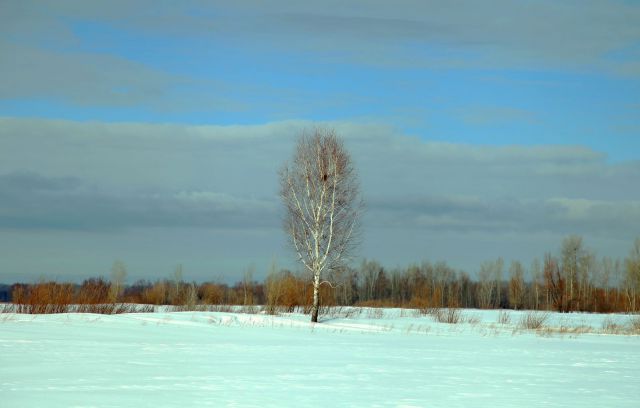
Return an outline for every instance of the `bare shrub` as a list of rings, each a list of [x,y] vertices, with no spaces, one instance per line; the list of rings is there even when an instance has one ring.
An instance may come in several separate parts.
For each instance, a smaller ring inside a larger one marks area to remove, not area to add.
[[[525,329],[534,330],[538,330],[543,328],[546,322],[549,317],[549,314],[545,312],[537,312],[529,311],[521,317],[519,323],[519,327]]]
[[[188,310],[193,310],[198,302],[197,291],[194,283],[187,283],[181,280],[176,280],[172,282],[166,282],[165,286],[168,290],[168,296],[167,300],[169,304],[176,306],[182,306]],[[181,276],[181,270],[179,265],[175,272],[177,277]]]
[[[458,308],[433,308],[428,311],[429,315],[433,317],[436,321],[440,323],[457,324],[464,321],[463,316],[461,312]]]
[[[205,283],[200,285],[198,289],[198,295],[202,301],[204,303],[208,305],[218,305],[224,303],[224,293],[225,295],[224,287],[218,284],[212,283]]]
[[[169,291],[168,284],[163,281],[159,281],[154,284],[150,287],[144,289],[141,295],[141,299],[142,303],[148,304],[161,305],[168,303],[169,295]]]
[[[510,313],[504,310],[501,310],[498,315],[498,323],[503,325],[507,325],[511,323],[511,318]]]
[[[84,280],[77,293],[74,303],[85,305],[94,305],[112,303],[111,283],[106,281],[102,278],[92,278]]]
[[[448,308],[446,309],[445,310],[445,323],[454,324],[456,324],[464,320],[462,314],[460,310],[456,308]]]
[[[62,283],[42,281],[34,284],[14,284],[12,290],[12,298],[13,304],[4,309],[8,312],[32,314],[75,313],[116,314],[138,312],[154,312],[153,306],[141,305],[130,303],[111,303],[111,284],[102,278],[86,279],[78,288],[70,283]]]
[[[426,307],[418,309],[417,309],[420,315],[423,316],[432,316],[437,312],[438,308],[430,307]]]
[[[16,313],[40,314],[65,313],[69,311],[69,307],[72,302],[74,293],[73,287],[70,283],[61,284],[54,282],[41,282],[36,284],[30,285],[19,284],[14,286],[12,293],[13,302],[16,306]]]
[[[265,282],[266,306],[266,312],[270,314],[287,313],[291,313],[295,311],[297,307],[303,306],[305,314],[312,303],[307,300],[307,295],[306,284],[304,280],[297,277],[287,271],[281,272],[274,272],[270,273]]]
[[[195,284],[191,283],[191,284],[184,285],[184,295],[183,297],[184,305],[195,310],[198,300],[197,292]]]

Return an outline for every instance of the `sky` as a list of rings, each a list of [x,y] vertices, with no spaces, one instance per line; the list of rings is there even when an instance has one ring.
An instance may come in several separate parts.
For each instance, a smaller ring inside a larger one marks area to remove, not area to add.
[[[625,258],[640,230],[640,5],[634,1],[332,1],[322,2],[18,1],[0,1],[0,282],[33,281],[42,278],[79,281],[90,276],[108,275],[115,259],[126,263],[130,280],[166,278],[181,263],[185,279],[234,281],[252,267],[259,279],[274,260],[282,267],[298,268],[282,227],[283,209],[278,197],[278,170],[291,158],[298,135],[314,127],[335,128],[353,157],[366,207],[361,245],[355,260],[375,258],[390,268],[428,260],[446,262],[473,275],[483,261],[501,257],[528,263],[547,252],[556,253],[564,237],[577,233],[596,255]]]

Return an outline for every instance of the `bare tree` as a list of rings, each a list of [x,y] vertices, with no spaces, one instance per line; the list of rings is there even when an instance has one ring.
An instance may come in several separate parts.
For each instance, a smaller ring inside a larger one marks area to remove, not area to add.
[[[502,302],[501,291],[502,281],[502,277],[504,264],[504,260],[500,257],[494,262],[494,268],[496,287],[496,298],[495,307],[500,309]]]
[[[111,283],[109,297],[111,302],[115,302],[119,300],[122,296],[124,291],[124,284],[127,274],[126,266],[123,261],[117,260],[113,264],[111,270]]]
[[[500,257],[498,259],[491,261],[484,261],[481,265],[478,274],[478,282],[477,299],[480,308],[484,308],[486,309],[494,307],[499,308],[501,305],[499,288],[501,285],[502,273],[504,264],[504,260]]]
[[[557,311],[564,312],[569,311],[568,303],[566,294],[566,281],[560,271],[557,260],[552,257],[550,253],[545,254],[544,267],[545,288],[547,293],[547,305],[552,304]]]
[[[171,288],[169,296],[171,303],[176,305],[182,302],[181,295],[181,288],[183,281],[183,268],[182,264],[178,264],[175,268],[173,273],[174,277],[173,285]]]
[[[566,283],[564,296],[569,303],[570,307],[578,303],[577,294],[579,287],[579,279],[581,275],[579,272],[581,266],[580,259],[584,256],[585,250],[583,246],[583,241],[581,236],[571,235],[563,239],[561,248],[562,266],[560,270]]]
[[[529,309],[539,310],[540,304],[541,294],[544,293],[544,277],[539,259],[537,257],[532,260],[529,271],[529,277],[531,284],[531,289],[529,292],[529,296],[528,305],[524,307]]]
[[[242,282],[243,294],[243,305],[254,305],[253,295],[254,283],[253,279],[253,275],[255,271],[255,267],[252,263],[244,273]]]
[[[492,301],[495,287],[496,287],[494,280],[492,279],[494,272],[494,261],[485,261],[481,264],[478,276],[479,281],[477,294],[479,307],[485,309],[492,307]]]
[[[361,281],[361,285],[360,286],[362,290],[359,296],[360,300],[366,301],[373,300],[375,295],[375,289],[377,280],[381,270],[383,269],[381,265],[377,262],[372,260],[368,260],[364,259],[361,264],[360,269],[360,273],[359,277]]]
[[[523,303],[524,299],[525,288],[524,277],[524,269],[520,261],[512,261],[509,270],[510,276],[508,297],[510,306],[514,309],[520,309]]]
[[[280,174],[281,194],[286,209],[285,228],[299,259],[307,270],[311,271],[313,286],[312,322],[317,322],[319,306],[319,291],[322,275],[326,272],[343,266],[354,248],[359,215],[362,208],[358,180],[350,157],[334,130],[315,130],[311,135],[303,133],[298,142],[292,163],[286,164]]]

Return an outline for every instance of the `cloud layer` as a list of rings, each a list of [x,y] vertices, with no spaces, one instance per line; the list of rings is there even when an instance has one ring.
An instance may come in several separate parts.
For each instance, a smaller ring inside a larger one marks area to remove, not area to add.
[[[133,231],[161,231],[168,235],[189,230],[254,237],[247,241],[246,255],[255,250],[282,255],[284,238],[280,232],[281,208],[277,195],[277,171],[291,154],[297,134],[316,125],[335,127],[354,156],[367,208],[363,255],[395,261],[400,253],[407,263],[427,256],[439,258],[452,248],[415,250],[415,239],[431,240],[440,236],[456,237],[462,245],[474,245],[464,237],[489,236],[503,243],[495,247],[496,252],[530,236],[553,237],[546,250],[551,250],[563,236],[574,233],[615,246],[618,242],[631,241],[640,229],[640,194],[635,183],[640,179],[640,162],[607,163],[605,155],[580,146],[489,147],[426,142],[399,133],[388,127],[339,122],[320,124],[305,122],[281,122],[255,126],[191,126],[124,123],[119,124],[4,118],[0,120],[0,234],[56,232],[67,234],[129,234]],[[477,264],[491,254],[476,254],[460,265]]]
[[[142,102],[156,110],[196,109],[200,105],[228,111],[245,109],[267,92],[271,97],[294,89],[273,89],[183,75],[168,68],[151,57],[177,45],[180,50],[165,58],[197,61],[198,56],[189,54],[189,44],[195,44],[198,54],[210,47],[217,50],[215,57],[221,65],[225,65],[225,55],[242,51],[260,60],[262,53],[276,54],[283,60],[311,59],[322,68],[326,64],[347,63],[366,66],[423,68],[546,69],[589,71],[632,77],[640,74],[640,60],[637,47],[640,36],[640,8],[633,3],[621,1],[539,2],[494,1],[487,5],[472,1],[410,1],[390,3],[386,1],[302,3],[295,1],[223,3],[191,2],[86,2],[72,1],[33,2],[4,1],[0,25],[0,53],[12,56],[0,64],[0,98],[56,98],[70,103],[118,106],[133,106]],[[144,42],[146,49],[133,44],[128,56],[113,42],[129,36],[132,41]],[[94,25],[89,39],[85,38],[88,22]]]
[[[87,123],[4,118],[0,120],[1,153],[0,178],[4,215],[0,222],[19,228],[21,218],[31,227],[60,224],[46,220],[67,220],[69,228],[127,227],[140,225],[157,226],[277,226],[277,171],[289,156],[297,134],[316,125],[308,122],[283,122],[257,126],[201,126]],[[489,147],[427,142],[399,134],[389,127],[336,122],[319,125],[334,127],[343,135],[357,162],[374,226],[406,227],[411,226],[463,229],[491,229],[568,231],[572,226],[599,234],[619,234],[629,229],[628,223],[639,220],[637,210],[640,195],[633,184],[640,176],[640,163],[608,164],[604,155],[580,146]]]

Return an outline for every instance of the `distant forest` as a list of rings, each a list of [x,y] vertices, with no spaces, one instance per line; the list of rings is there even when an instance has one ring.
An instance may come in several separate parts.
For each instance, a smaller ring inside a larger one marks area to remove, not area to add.
[[[516,309],[594,312],[606,313],[619,312],[631,313],[640,311],[640,239],[636,239],[627,258],[623,260],[615,260],[607,257],[599,258],[584,246],[582,237],[570,236],[563,241],[558,255],[546,254],[542,260],[537,259],[527,266],[515,260],[508,265],[500,258],[482,263],[473,279],[468,273],[454,270],[444,262],[433,263],[425,262],[404,268],[386,269],[376,261],[366,259],[358,267],[332,271],[321,285],[321,306],[334,305],[379,307],[432,308],[505,308]],[[71,305],[140,304],[180,306],[184,310],[201,310],[208,305],[261,305],[269,312],[309,309],[312,294],[310,278],[307,274],[278,269],[274,264],[262,283],[254,280],[250,271],[234,285],[212,282],[197,283],[183,281],[181,267],[177,268],[172,278],[154,281],[139,281],[125,286],[126,270],[123,263],[115,262],[110,279],[90,278],[79,284],[52,282],[45,281],[33,284],[18,283],[0,286],[0,301],[13,302],[21,313],[51,313],[72,311]],[[120,310],[95,308],[95,310]]]

